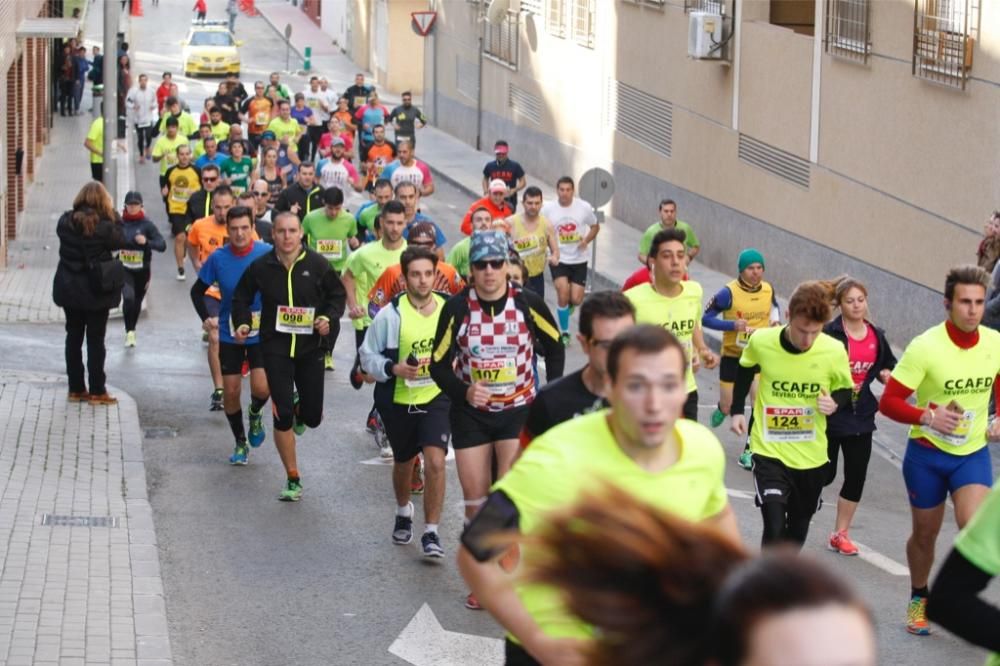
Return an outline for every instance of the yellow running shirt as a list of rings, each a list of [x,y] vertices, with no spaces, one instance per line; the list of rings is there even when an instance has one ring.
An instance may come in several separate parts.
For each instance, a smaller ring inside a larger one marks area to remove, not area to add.
[[[753,292],[748,291],[741,286],[739,280],[734,280],[726,285],[731,293],[731,306],[722,313],[722,318],[729,321],[744,319],[752,329],[757,330],[770,326],[770,320],[774,299],[773,287],[767,281],[762,281],[758,290]],[[724,356],[733,357],[739,357],[745,347],[751,334],[734,330],[723,332],[723,343],[722,352]]]
[[[740,358],[740,365],[746,369],[760,364],[760,380],[754,411],[754,420],[750,444],[753,453],[777,459],[791,469],[814,469],[828,463],[826,417],[817,408],[817,399],[822,391],[829,395],[840,389],[854,389],[847,353],[843,344],[822,332],[807,352],[791,353],[782,346],[781,337],[785,327],[775,327],[756,331],[751,337]]]
[[[156,141],[152,149],[151,154],[153,158],[162,158],[160,161],[160,175],[165,175],[167,170],[171,167],[177,164],[177,157],[176,152],[178,147],[184,145],[188,145],[188,139],[179,133],[174,139],[170,139],[166,134],[162,134]]]
[[[696,326],[700,324],[702,309],[702,288],[699,283],[692,281],[682,281],[682,292],[677,297],[670,298],[657,293],[652,283],[640,284],[625,292],[625,296],[629,298],[636,310],[636,323],[659,325],[672,332],[683,345],[687,361],[686,377],[688,393],[696,391],[697,387],[692,365],[693,350],[693,334]]]
[[[426,405],[442,392],[430,376],[429,371],[434,339],[439,317],[446,299],[437,293],[432,293],[431,297],[436,301],[436,307],[432,315],[426,316],[415,309],[405,295],[398,300],[398,310],[400,319],[398,356],[400,364],[405,362],[412,353],[418,361],[419,374],[416,380],[410,380],[396,377],[393,398],[394,404],[409,405]]]
[[[293,117],[286,121],[279,116],[270,120],[267,129],[275,133],[275,135],[279,142],[288,143],[295,141],[301,132],[301,125]]]
[[[953,403],[962,409],[964,415],[954,433],[948,436],[929,427],[912,426],[908,435],[912,438],[924,438],[942,450],[954,455],[968,455],[985,446],[989,401],[995,378],[1000,371],[1000,333],[987,327],[979,326],[979,342],[971,349],[962,349],[952,342],[946,329],[947,324],[943,323],[929,329],[912,340],[892,373],[892,379],[916,392],[916,406],[922,409],[932,406],[946,406]]]
[[[530,535],[543,526],[546,514],[572,505],[582,492],[594,490],[601,482],[612,483],[644,502],[689,521],[702,521],[719,515],[728,505],[724,483],[724,453],[718,439],[705,427],[693,421],[677,419],[674,430],[680,444],[679,458],[670,468],[658,473],[650,473],[639,466],[620,449],[608,425],[609,410],[600,410],[558,425],[532,441],[508,473],[497,482],[493,489],[503,491],[518,509],[520,533]],[[547,636],[585,638],[591,636],[591,628],[568,613],[561,600],[561,592],[551,587],[517,581],[515,590],[526,609]],[[530,545],[523,545],[521,561],[530,561],[533,554]]]
[[[512,223],[511,236],[513,244],[527,268],[529,277],[533,277],[543,274],[547,262],[548,248],[548,236],[551,231],[551,225],[545,216],[539,215],[537,224],[534,231],[529,232],[526,228],[521,214],[516,214],[510,218]]]
[[[167,170],[165,176],[168,188],[167,201],[168,214],[184,215],[187,210],[188,202],[193,194],[201,189],[199,173],[193,166],[183,167],[176,165]]]

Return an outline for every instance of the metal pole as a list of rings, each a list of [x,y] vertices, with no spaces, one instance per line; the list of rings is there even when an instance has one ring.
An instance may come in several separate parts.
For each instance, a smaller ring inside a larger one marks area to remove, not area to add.
[[[483,74],[484,52],[484,39],[483,32],[486,28],[486,24],[484,20],[478,39],[478,68],[477,91],[477,107],[476,130],[476,137],[475,146],[477,151],[481,149],[482,110],[483,108]]]
[[[286,43],[286,66],[285,71],[288,72],[290,71],[290,41],[287,35],[285,39]]]
[[[104,86],[103,101],[103,182],[111,196],[114,206],[118,207],[116,162],[114,156],[114,148],[117,135],[117,125],[118,107],[117,103],[118,83],[117,35],[119,14],[121,10],[120,0],[104,0],[104,50],[103,73]]]
[[[433,120],[434,124],[440,126],[438,106],[438,64],[437,31],[435,30],[431,36],[432,42],[432,67],[433,89]],[[437,0],[432,0],[432,9],[437,11]]]

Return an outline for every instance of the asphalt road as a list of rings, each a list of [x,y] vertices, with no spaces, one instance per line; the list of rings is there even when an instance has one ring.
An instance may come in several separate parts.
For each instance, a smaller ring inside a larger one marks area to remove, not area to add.
[[[466,611],[462,605],[466,591],[452,563],[461,521],[460,494],[451,461],[442,536],[449,557],[431,564],[419,557],[418,546],[396,547],[389,542],[394,510],[388,466],[369,463],[378,453],[362,425],[371,400],[369,391],[356,392],[348,385],[346,372],[353,358],[353,335],[346,323],[335,353],[338,371],[327,375],[324,425],[300,438],[299,455],[306,497],[296,505],[275,501],[284,477],[270,438],[252,454],[250,466],[234,468],[226,464],[232,441],[223,413],[207,411],[211,389],[199,325],[187,294],[191,282],[176,283],[170,252],[155,257],[149,311],[139,324],[137,350],[123,350],[121,321],[109,325],[108,381],[130,392],[139,404],[151,501],[154,508],[174,657],[178,665],[363,664],[406,664],[387,649],[425,603],[448,631],[499,638],[501,632],[485,614]],[[906,432],[883,421],[870,467],[866,493],[851,534],[876,554],[866,559],[841,557],[824,549],[833,521],[837,485],[824,493],[829,504],[815,518],[806,553],[824,561],[854,583],[871,606],[878,624],[881,664],[980,664],[984,654],[939,630],[927,638],[910,637],[902,628],[908,591],[904,549],[910,520],[899,468]],[[146,19],[136,23],[132,37],[134,72],[148,71],[155,86],[161,70],[181,71],[179,45],[190,17],[189,2],[165,2],[146,9]],[[0,329],[0,345],[21,351],[4,359],[8,366],[63,372],[61,326],[13,325]],[[239,28],[246,84],[284,65],[284,45],[262,19],[241,19]],[[752,477],[734,463],[741,445],[721,428],[719,434],[730,455],[727,481],[744,538],[755,547],[760,537],[760,518],[751,501]],[[458,218],[469,202],[464,194],[439,181],[437,192],[423,207],[456,240]],[[137,181],[155,221],[166,223],[158,204],[156,165],[137,166]],[[197,110],[217,80],[181,81],[182,96]],[[714,373],[700,373],[701,419],[706,421],[718,394]],[[939,561],[946,555],[956,531],[949,521],[939,538]],[[583,365],[578,347],[571,348],[567,369]],[[302,89],[301,79],[285,77],[295,90]]]

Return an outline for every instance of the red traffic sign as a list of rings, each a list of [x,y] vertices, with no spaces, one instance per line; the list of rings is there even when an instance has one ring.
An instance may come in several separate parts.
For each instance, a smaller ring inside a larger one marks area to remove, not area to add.
[[[416,31],[422,36],[426,37],[429,33],[436,19],[437,13],[436,11],[418,11],[411,13],[412,18]]]

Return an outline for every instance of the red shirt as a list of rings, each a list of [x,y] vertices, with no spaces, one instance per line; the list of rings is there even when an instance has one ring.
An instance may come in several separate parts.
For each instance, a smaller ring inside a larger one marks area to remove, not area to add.
[[[161,85],[157,88],[156,95],[159,113],[163,114],[162,113],[166,98],[170,96],[169,85],[165,83],[161,83]]]
[[[651,275],[649,270],[647,267],[643,266],[631,274],[625,281],[622,286],[622,291],[624,292],[636,286],[651,282]]]
[[[847,333],[847,341],[849,360],[853,383],[855,392],[859,391],[863,384],[869,371],[877,360],[878,348],[878,340],[874,329],[866,324],[866,336],[861,340],[856,340]]]
[[[476,201],[471,205],[462,221],[460,229],[463,234],[467,235],[471,235],[472,231],[472,225],[471,220],[473,211],[481,207],[485,208],[490,212],[492,220],[503,219],[510,216],[514,213],[504,199],[503,208],[498,208],[488,195]]]

